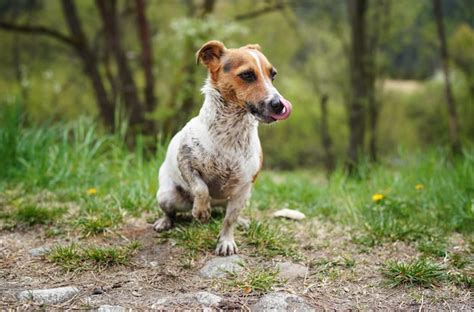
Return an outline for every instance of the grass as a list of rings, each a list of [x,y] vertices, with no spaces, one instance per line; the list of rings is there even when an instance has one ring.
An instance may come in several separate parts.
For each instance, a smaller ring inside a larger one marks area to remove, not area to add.
[[[172,230],[161,234],[161,238],[174,240],[178,246],[184,248],[187,252],[188,257],[195,258],[200,252],[213,252],[216,246],[217,239],[221,225],[219,220],[212,219],[209,223],[202,224],[202,223],[195,221],[183,226],[179,226]]]
[[[357,177],[348,178],[339,168],[328,181],[320,172],[310,170],[287,172],[263,171],[256,182],[249,207],[250,214],[256,211],[268,212],[285,207],[302,211],[310,218],[317,218],[350,227],[355,234],[354,241],[370,251],[373,246],[399,241],[414,246],[425,260],[412,263],[392,263],[386,266],[387,278],[401,284],[424,284],[424,276],[437,272],[435,263],[442,258],[448,259],[446,273],[432,278],[434,282],[444,276],[447,281],[461,285],[472,285],[472,277],[467,273],[473,260],[464,253],[452,253],[453,245],[447,238],[458,232],[465,242],[471,242],[471,253],[474,252],[474,186],[474,146],[466,142],[463,156],[452,160],[447,149],[435,148],[407,153],[402,151],[375,164],[361,164]],[[107,134],[91,119],[81,118],[72,122],[62,122],[39,125],[32,124],[21,115],[21,108],[0,104],[0,221],[2,225],[46,227],[46,236],[62,236],[75,229],[84,237],[99,235],[117,228],[130,216],[142,217],[144,213],[156,214],[157,171],[166,151],[166,143],[159,141],[154,152],[148,151],[139,139],[132,151],[125,142],[125,131],[121,128],[113,134]],[[270,258],[277,256],[299,258],[298,245],[293,233],[276,221],[270,220],[265,222],[252,222],[248,230],[236,232],[236,239],[240,249],[255,256]],[[191,222],[161,235],[166,239],[172,239],[187,252],[182,266],[192,267],[194,258],[200,254],[214,251],[221,223],[219,217],[206,224]],[[88,247],[67,246],[56,250],[50,256],[50,260],[69,270],[91,267],[105,267],[126,263],[132,253],[120,246],[86,252]],[[337,274],[337,270],[354,266],[355,262],[350,258],[333,263],[317,265],[325,274]],[[34,197],[47,192],[52,195],[37,204]],[[383,199],[373,200],[373,194],[380,194]],[[73,203],[74,209],[52,207],[72,207],[66,204]]]
[[[9,222],[13,223],[12,228],[20,226],[24,226],[31,227],[37,225],[50,225],[56,222],[67,212],[67,208],[48,208],[40,207],[30,204],[17,208],[10,212],[4,212],[1,216],[0,214],[0,219],[5,219]]]
[[[265,293],[271,290],[274,286],[283,283],[278,276],[278,269],[264,268],[257,266],[250,267],[243,264],[241,264],[243,270],[238,272],[229,272],[224,282],[228,287],[240,289],[242,292],[247,294],[252,292],[256,292]]]
[[[409,262],[401,262],[391,261],[386,264],[382,272],[386,278],[388,283],[392,288],[400,285],[417,285],[426,287],[430,287],[439,284],[447,279],[447,275],[445,267],[425,259],[419,259]]]
[[[80,246],[74,243],[66,246],[57,246],[50,251],[48,255],[48,259],[62,268],[67,271],[77,271],[89,269],[99,269],[119,265],[126,265],[130,263],[131,256],[140,248],[140,244],[137,242],[133,242],[125,246],[117,247],[83,246]]]
[[[287,256],[291,256],[295,258],[299,256],[294,246],[295,242],[291,238],[291,234],[283,232],[279,229],[266,223],[256,221],[252,221],[249,226],[244,235],[244,240],[246,244],[254,247],[256,255],[267,257],[273,257],[278,255]]]

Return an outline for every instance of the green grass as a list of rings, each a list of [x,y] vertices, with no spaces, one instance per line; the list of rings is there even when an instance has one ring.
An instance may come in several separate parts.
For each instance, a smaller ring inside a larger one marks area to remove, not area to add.
[[[66,246],[58,246],[52,249],[47,256],[49,260],[55,263],[65,270],[68,271],[73,271],[91,269],[99,269],[119,265],[126,265],[130,263],[131,256],[140,248],[140,244],[137,242],[133,242],[125,246],[118,247],[84,246],[80,246],[74,243]]]
[[[67,209],[65,208],[49,208],[39,207],[31,204],[27,204],[29,205],[22,206],[10,212],[4,212],[1,216],[0,214],[0,219],[6,219],[10,223],[12,228],[20,226],[25,226],[29,227],[37,225],[50,225],[56,222],[66,213]]]
[[[270,291],[274,286],[282,284],[282,282],[278,276],[279,271],[276,269],[267,268],[263,268],[258,266],[254,266],[250,267],[243,264],[241,264],[243,269],[242,271],[236,272],[229,272],[224,282],[228,287],[241,289],[240,290],[245,293],[256,292],[265,293]]]
[[[195,221],[185,225],[180,225],[170,231],[161,234],[161,238],[174,240],[178,246],[182,247],[187,251],[187,255],[191,258],[195,258],[200,252],[213,252],[216,247],[217,239],[221,224],[220,220],[211,219],[209,223],[202,223]]]
[[[447,275],[445,267],[425,259],[419,259],[409,262],[401,262],[391,261],[386,264],[382,271],[383,274],[387,280],[387,282],[392,288],[400,285],[418,285],[426,287],[430,287],[439,284],[447,279]]]
[[[298,259],[298,254],[295,247],[295,242],[291,238],[291,234],[282,232],[279,228],[272,226],[267,223],[256,221],[252,221],[244,234],[244,243],[254,247],[256,255],[267,257],[273,257],[278,255],[287,256],[291,256]]]
[[[377,164],[362,164],[356,177],[348,178],[340,167],[328,181],[320,171],[262,172],[256,182],[250,203],[250,214],[265,216],[270,211],[286,207],[302,211],[310,218],[317,218],[352,228],[354,241],[370,251],[373,246],[402,240],[415,247],[426,260],[417,266],[412,263],[391,264],[393,279],[405,283],[424,284],[423,279],[407,279],[402,270],[429,268],[424,273],[437,272],[427,264],[446,258],[452,272],[446,275],[448,281],[462,285],[470,285],[472,278],[468,273],[473,259],[465,255],[469,252],[455,252],[449,239],[455,232],[471,246],[470,253],[474,252],[474,146],[466,142],[463,157],[451,159],[447,149],[433,148],[408,153],[403,151],[382,160]],[[85,237],[102,234],[116,229],[130,217],[141,217],[145,213],[156,213],[157,172],[166,150],[166,143],[159,141],[154,152],[146,149],[139,137],[133,150],[126,144],[124,126],[112,134],[106,134],[92,119],[82,118],[72,122],[61,122],[35,125],[22,116],[20,106],[0,105],[0,219],[4,228],[45,226],[47,236],[61,236],[76,230]],[[253,255],[269,258],[277,256],[299,258],[299,246],[285,223],[269,220],[252,222],[248,230],[236,230],[236,241],[240,250]],[[222,220],[218,218],[205,225],[195,222],[184,224],[169,232],[162,234],[162,238],[172,239],[187,252],[181,265],[190,268],[197,255],[214,251]],[[55,259],[66,268],[75,269],[82,267],[109,266],[123,263],[128,258],[115,249],[85,252],[84,247],[70,246],[55,251]],[[356,264],[349,258],[334,264],[318,265],[322,273],[332,274]],[[377,193],[383,195],[383,199],[374,201],[372,196]],[[403,273],[396,279],[396,270]],[[36,203],[37,197],[41,199],[40,205]]]

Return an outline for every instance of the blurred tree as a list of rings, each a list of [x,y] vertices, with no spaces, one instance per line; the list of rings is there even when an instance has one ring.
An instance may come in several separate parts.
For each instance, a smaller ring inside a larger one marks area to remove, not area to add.
[[[156,106],[156,100],[154,90],[155,80],[153,72],[153,52],[151,40],[150,26],[146,17],[146,6],[144,0],[135,0],[135,4],[137,16],[137,27],[142,50],[142,66],[144,71],[145,83],[145,113],[149,115],[153,112]],[[148,133],[153,133],[154,129],[153,124],[149,118],[149,116],[145,116],[146,128],[152,128],[145,131]]]
[[[456,155],[460,154],[462,150],[459,134],[459,123],[456,110],[456,105],[452,91],[449,68],[449,57],[443,19],[443,10],[441,0],[433,0],[433,9],[440,45],[440,52],[445,84],[445,94],[449,117],[449,134],[452,152]]]
[[[108,96],[98,68],[99,65],[96,53],[91,49],[84,32],[77,11],[74,1],[70,0],[62,0],[63,13],[72,36],[68,41],[63,40],[63,41],[72,45],[83,62],[84,70],[90,79],[94,90],[101,117],[108,129],[112,129],[114,124],[114,104],[110,101]]]
[[[348,104],[349,126],[349,137],[346,166],[349,173],[354,172],[360,159],[360,154],[363,153],[367,103],[370,91],[367,78],[369,69],[367,63],[370,59],[367,48],[366,26],[367,6],[367,0],[347,0],[349,20],[351,27],[350,69],[350,74],[351,96]]]
[[[456,29],[454,33],[450,39],[449,46],[451,47],[450,51],[450,55],[452,60],[457,67],[464,75],[468,84],[469,91],[471,99],[474,99],[474,29],[467,24],[463,23]]]

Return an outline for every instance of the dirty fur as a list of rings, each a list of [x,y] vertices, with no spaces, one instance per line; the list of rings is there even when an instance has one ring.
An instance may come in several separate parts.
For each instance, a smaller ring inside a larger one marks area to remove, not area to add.
[[[154,223],[155,231],[164,231],[172,228],[176,213],[191,210],[194,217],[202,222],[206,222],[210,218],[211,206],[217,204],[226,206],[226,213],[216,250],[217,255],[231,255],[237,253],[237,247],[234,240],[233,230],[241,210],[250,196],[252,185],[262,165],[263,156],[257,129],[259,121],[270,122],[274,121],[270,117],[269,99],[280,95],[271,84],[269,74],[272,69],[271,65],[261,53],[257,52],[255,44],[238,49],[226,49],[221,42],[212,41],[205,44],[197,53],[197,59],[208,68],[209,75],[202,89],[205,99],[198,116],[190,120],[178,134],[171,140],[166,157],[159,171],[159,189],[157,193],[158,202],[165,215]],[[253,70],[258,77],[255,82],[243,82],[238,73],[243,70]],[[256,108],[249,111],[249,107]]]

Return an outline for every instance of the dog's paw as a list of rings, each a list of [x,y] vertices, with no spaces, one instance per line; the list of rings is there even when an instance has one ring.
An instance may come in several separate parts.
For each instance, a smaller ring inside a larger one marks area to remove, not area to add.
[[[207,209],[193,209],[192,212],[193,217],[200,221],[200,222],[204,223],[208,222],[211,216],[211,209],[209,208]]]
[[[153,229],[158,232],[161,232],[169,230],[173,227],[173,222],[169,217],[165,216],[155,221],[155,223],[153,225]]]
[[[238,253],[238,249],[234,240],[232,239],[220,239],[217,245],[216,252],[217,256],[229,256]]]

